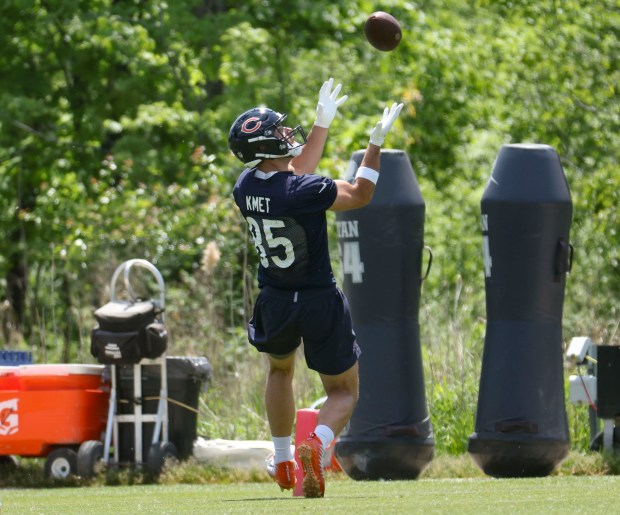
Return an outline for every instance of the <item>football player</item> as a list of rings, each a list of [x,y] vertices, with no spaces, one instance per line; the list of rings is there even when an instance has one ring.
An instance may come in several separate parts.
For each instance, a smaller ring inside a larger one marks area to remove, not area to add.
[[[358,397],[358,357],[360,353],[352,326],[347,299],[336,284],[329,257],[326,210],[341,211],[361,208],[371,201],[380,172],[380,151],[385,137],[397,118],[403,105],[394,103],[371,130],[369,143],[353,182],[336,180],[313,173],[322,155],[329,127],[347,96],[338,97],[342,87],[329,78],[320,90],[314,125],[307,136],[301,126],[285,126],[287,115],[262,107],[253,108],[241,114],[233,123],[228,138],[230,151],[246,165],[234,186],[234,199],[248,225],[259,257],[258,284],[260,289],[248,328],[249,343],[268,356],[269,368],[265,394],[265,404],[275,450],[267,470],[282,489],[291,489],[296,485],[295,463],[291,450],[291,435],[296,412],[292,386],[296,352],[302,341],[307,366],[319,373],[327,397],[318,414],[318,423],[312,434],[297,449],[304,473],[302,488],[305,497],[323,497],[325,488],[322,464],[322,454],[350,419]]]

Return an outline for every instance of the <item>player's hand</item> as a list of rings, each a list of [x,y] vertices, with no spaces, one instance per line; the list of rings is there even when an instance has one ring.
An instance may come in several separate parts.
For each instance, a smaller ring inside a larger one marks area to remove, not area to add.
[[[384,110],[382,120],[377,123],[370,133],[370,143],[378,146],[382,146],[386,135],[389,131],[402,110],[403,103],[398,104],[394,103],[389,110],[386,106]]]
[[[320,90],[319,95],[319,100],[317,105],[315,125],[325,128],[329,128],[336,114],[338,107],[344,103],[349,96],[345,95],[338,99],[337,97],[341,90],[343,84],[339,84],[332,90],[334,79],[330,77],[329,81],[325,81]]]

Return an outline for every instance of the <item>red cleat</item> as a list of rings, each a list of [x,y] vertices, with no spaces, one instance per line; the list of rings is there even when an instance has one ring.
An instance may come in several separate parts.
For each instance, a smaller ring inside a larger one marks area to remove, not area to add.
[[[302,490],[305,497],[312,498],[324,497],[325,485],[323,474],[322,463],[323,447],[319,438],[312,432],[309,438],[302,442],[297,449],[302,466],[304,475],[302,485]]]
[[[280,486],[281,490],[287,490],[293,488],[296,484],[296,476],[295,471],[297,467],[297,464],[295,460],[286,461],[275,464],[273,455],[267,460],[267,469],[268,473],[276,482]]]

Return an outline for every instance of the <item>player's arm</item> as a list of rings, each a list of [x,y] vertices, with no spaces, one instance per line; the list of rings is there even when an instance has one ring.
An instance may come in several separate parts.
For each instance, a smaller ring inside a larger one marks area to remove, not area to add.
[[[341,180],[336,180],[337,190],[337,196],[329,210],[336,211],[343,211],[360,208],[370,203],[374,194],[376,184],[379,177],[380,163],[380,151],[386,135],[399,115],[403,105],[394,103],[390,109],[385,108],[382,119],[376,125],[370,133],[370,140],[353,183]]]
[[[337,99],[343,84],[339,84],[332,90],[334,79],[331,78],[323,83],[319,93],[319,98],[316,111],[316,118],[313,126],[308,135],[306,143],[301,154],[290,161],[289,170],[298,175],[314,172],[322,156],[329,128],[336,114],[338,107],[344,103],[348,98],[347,94]]]

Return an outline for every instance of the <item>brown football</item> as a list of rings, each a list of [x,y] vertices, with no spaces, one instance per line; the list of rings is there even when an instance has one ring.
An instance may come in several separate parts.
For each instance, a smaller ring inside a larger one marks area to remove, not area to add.
[[[367,18],[364,29],[366,38],[372,46],[381,51],[392,51],[400,44],[402,37],[402,31],[399,23],[397,19],[388,13],[382,11],[378,11],[373,13]]]

